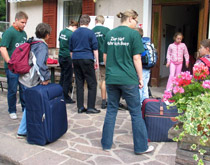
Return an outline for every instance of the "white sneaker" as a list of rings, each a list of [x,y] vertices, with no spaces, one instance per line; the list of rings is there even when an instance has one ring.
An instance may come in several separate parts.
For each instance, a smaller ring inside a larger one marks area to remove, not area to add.
[[[134,154],[139,155],[151,152],[154,150],[154,146],[149,146],[147,150],[143,152],[137,153]]]
[[[9,115],[11,119],[15,120],[16,118],[17,120],[17,116],[16,113],[10,113]]]

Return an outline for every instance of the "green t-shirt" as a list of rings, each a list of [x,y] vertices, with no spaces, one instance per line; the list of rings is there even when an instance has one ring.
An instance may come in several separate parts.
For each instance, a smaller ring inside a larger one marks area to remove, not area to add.
[[[73,33],[70,29],[67,28],[63,29],[60,33],[59,37],[60,47],[59,52],[59,56],[65,57],[69,57],[70,56],[70,52],[69,45],[70,38]]]
[[[25,32],[26,31],[18,31],[12,26],[10,27],[3,33],[2,40],[0,44],[0,47],[6,47],[9,55],[11,57],[12,54],[15,49],[22,44],[26,42],[27,38],[27,36]],[[5,69],[9,68],[8,67],[6,61],[4,64]]]
[[[108,31],[110,31],[110,29],[101,25],[102,26],[98,25],[96,26],[92,29],[94,32],[96,36],[98,43],[99,59],[99,63],[103,63],[103,59],[104,45],[105,38]]]
[[[133,55],[141,54],[144,50],[140,34],[136,31],[126,26],[120,26],[116,28],[107,33],[107,35],[105,39],[104,51],[107,55],[106,66],[106,84],[131,85],[139,84],[137,73],[133,62]]]

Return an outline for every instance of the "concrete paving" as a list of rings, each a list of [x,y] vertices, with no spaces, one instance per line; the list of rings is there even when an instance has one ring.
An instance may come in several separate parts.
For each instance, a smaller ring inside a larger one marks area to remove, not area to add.
[[[25,139],[17,139],[16,134],[22,115],[20,104],[17,104],[18,112],[17,111],[18,119],[16,120],[10,120],[7,110],[8,109],[6,95],[7,91],[5,89],[4,92],[0,92],[0,165],[5,164],[38,165],[105,165],[109,164],[114,165],[114,164],[147,165],[171,165],[175,164],[175,160],[177,144],[174,142],[164,143],[166,142],[157,143],[151,142],[150,145],[155,145],[155,150],[151,153],[143,155],[135,155],[133,151],[133,145],[131,123],[129,112],[124,110],[119,110],[116,122],[114,138],[114,143],[111,151],[107,152],[102,150],[100,142],[101,138],[103,124],[106,110],[102,110],[100,114],[78,114],[77,111],[76,104],[71,105],[67,104],[68,122],[68,131],[59,139],[55,142],[45,146],[41,146],[28,144]],[[164,88],[156,88],[151,88],[153,95],[161,97],[163,92]],[[98,92],[96,108],[100,109],[100,92]]]

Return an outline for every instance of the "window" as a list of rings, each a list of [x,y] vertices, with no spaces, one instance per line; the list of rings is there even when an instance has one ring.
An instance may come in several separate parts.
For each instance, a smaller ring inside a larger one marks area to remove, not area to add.
[[[58,0],[58,8],[57,19],[58,17],[57,24],[57,47],[59,47],[59,44],[58,39],[60,31],[64,29],[66,27],[68,27],[69,21],[69,20],[73,20],[78,21],[82,13],[82,0]]]

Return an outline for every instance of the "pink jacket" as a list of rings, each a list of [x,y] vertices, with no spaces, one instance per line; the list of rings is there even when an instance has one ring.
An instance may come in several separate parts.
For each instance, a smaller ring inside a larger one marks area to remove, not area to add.
[[[189,63],[189,55],[188,50],[185,44],[183,43],[178,44],[174,42],[175,43],[170,44],[168,48],[167,55],[167,63],[169,63],[170,65],[171,62],[175,64],[181,64],[183,61],[183,55],[184,55],[186,63]]]

